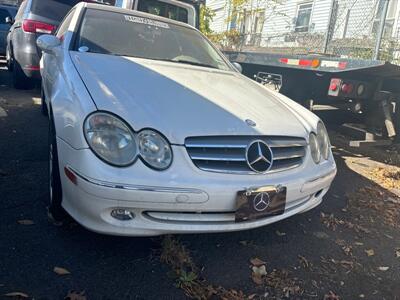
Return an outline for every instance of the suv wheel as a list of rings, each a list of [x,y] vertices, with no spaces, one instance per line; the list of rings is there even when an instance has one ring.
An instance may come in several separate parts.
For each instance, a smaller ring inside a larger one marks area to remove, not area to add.
[[[13,59],[11,53],[10,48],[7,44],[6,53],[6,63],[8,71],[11,72],[13,68]]]
[[[45,97],[44,93],[43,86],[41,86],[41,111],[44,116],[48,116],[48,109],[45,101]]]
[[[58,160],[58,155],[54,122],[51,118],[49,121],[49,145],[48,149],[49,153],[49,200],[48,213],[49,217],[53,222],[58,223],[62,223],[66,218],[67,214],[61,205],[62,199],[62,189],[60,176],[60,172]]]
[[[12,74],[13,86],[17,89],[30,89],[34,88],[35,83],[34,80],[26,76],[21,67],[19,63],[14,59],[12,59]]]

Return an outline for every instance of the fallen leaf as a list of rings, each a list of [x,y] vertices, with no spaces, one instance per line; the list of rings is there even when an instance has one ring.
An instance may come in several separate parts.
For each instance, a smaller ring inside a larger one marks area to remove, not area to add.
[[[263,265],[259,267],[253,266],[252,269],[253,273],[257,275],[258,276],[263,276],[267,275],[266,267],[267,266]]]
[[[26,219],[22,220],[18,220],[17,222],[21,225],[31,225],[35,224],[32,220]]]
[[[254,266],[259,267],[266,264],[267,263],[263,261],[258,258],[252,258],[250,261],[250,263]]]
[[[338,296],[334,293],[331,291],[327,294],[325,294],[323,299],[326,300],[340,300],[339,296]]]
[[[279,236],[284,236],[287,234],[285,232],[281,232],[278,230],[277,229],[276,234]]]
[[[388,234],[384,234],[387,238],[392,239],[393,239],[393,236],[392,236]]]
[[[264,282],[263,277],[267,275],[266,266],[264,265],[260,265],[262,266],[253,266],[252,269],[252,279],[255,284],[260,285]]]
[[[67,269],[59,267],[54,267],[53,271],[57,274],[60,275],[66,275],[71,274],[70,271],[67,270]]]
[[[396,254],[396,258],[400,258],[400,248],[398,249],[396,249],[395,254]]]
[[[298,255],[298,257],[300,261],[303,266],[303,267],[308,268],[310,267],[310,263],[308,261],[304,256]]]
[[[365,295],[364,294],[360,294],[359,297],[361,298],[365,298]]]
[[[375,253],[373,249],[368,249],[370,250],[365,250],[366,253],[368,257],[376,255],[375,254]]]
[[[365,244],[361,242],[355,242],[354,244],[358,246],[362,246]]]
[[[240,244],[245,246],[249,244],[249,242],[245,240],[241,241],[239,241]]]
[[[381,267],[383,266],[379,267],[378,266],[378,270],[382,271],[386,271],[390,268],[388,267]]]
[[[85,293],[85,291],[78,292],[76,291],[69,291],[67,295],[64,299],[65,300],[87,300]]]
[[[26,294],[21,292],[11,292],[6,294],[3,296],[10,297],[16,297],[26,298],[30,297]]]
[[[252,274],[252,279],[255,284],[259,285],[263,284],[263,280],[262,277]]]
[[[318,238],[321,239],[328,239],[329,237],[329,235],[324,232],[314,232],[313,235]]]

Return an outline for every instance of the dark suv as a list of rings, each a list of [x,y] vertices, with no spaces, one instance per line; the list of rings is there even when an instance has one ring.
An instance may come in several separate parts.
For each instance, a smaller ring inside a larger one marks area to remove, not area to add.
[[[50,34],[54,33],[57,27],[67,13],[80,0],[24,0],[21,4],[14,21],[14,19],[9,20],[12,26],[7,37],[7,46],[6,53],[8,70],[13,72],[13,83],[15,88],[20,89],[33,88],[35,80],[40,78],[40,69],[39,65],[41,53],[36,44],[36,38],[42,34]]]
[[[0,4],[0,56],[5,55],[6,51],[6,43],[7,45],[6,38],[10,28],[10,26],[6,21],[7,18],[14,18],[14,15],[15,17],[17,11],[17,7],[9,5],[4,5]]]

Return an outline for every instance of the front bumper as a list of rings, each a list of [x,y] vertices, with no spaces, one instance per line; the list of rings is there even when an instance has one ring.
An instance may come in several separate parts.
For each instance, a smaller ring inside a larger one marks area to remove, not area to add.
[[[175,160],[171,168],[163,172],[152,171],[139,161],[129,168],[117,169],[100,162],[88,149],[75,150],[59,139],[58,144],[63,192],[63,206],[76,221],[92,231],[113,235],[148,236],[175,233],[192,233],[238,231],[263,226],[311,209],[320,204],[336,174],[336,167],[333,159],[321,164],[318,168],[307,166],[306,162],[310,160],[306,157],[304,164],[296,169],[279,173],[264,175],[246,175],[218,174],[199,170],[192,163],[184,147],[174,145]],[[284,214],[251,221],[236,223],[234,213],[236,206],[236,193],[247,188],[279,184],[287,187],[287,201]],[[133,212],[135,218],[125,221],[117,220],[110,215],[113,209],[124,209]],[[67,178],[63,168],[68,168],[76,177],[76,185]]]

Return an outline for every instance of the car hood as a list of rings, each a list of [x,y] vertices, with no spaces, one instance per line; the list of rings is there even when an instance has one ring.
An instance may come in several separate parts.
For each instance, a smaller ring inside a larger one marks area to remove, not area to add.
[[[301,118],[271,91],[238,73],[175,63],[99,54],[73,52],[71,56],[80,75],[99,110],[109,111],[118,115],[130,124],[135,131],[145,128],[153,128],[164,134],[172,144],[184,144],[185,138],[191,136],[222,135],[277,135],[307,137],[307,131]],[[251,127],[246,120],[252,120],[256,125]]]

